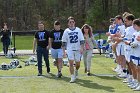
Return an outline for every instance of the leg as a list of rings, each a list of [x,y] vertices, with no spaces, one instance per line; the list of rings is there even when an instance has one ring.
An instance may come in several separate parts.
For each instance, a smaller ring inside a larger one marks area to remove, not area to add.
[[[91,64],[92,52],[91,50],[88,50],[87,57],[87,75],[90,75],[90,70]]]
[[[50,54],[48,52],[50,51],[45,48],[43,48],[43,54],[45,62],[47,69],[47,73],[51,72],[50,71],[49,56],[48,54]]]
[[[87,71],[87,54],[86,49],[83,53],[83,59],[85,70],[85,74]]]
[[[41,47],[37,47],[37,55],[38,67],[38,73],[41,74],[42,74],[42,48]]]

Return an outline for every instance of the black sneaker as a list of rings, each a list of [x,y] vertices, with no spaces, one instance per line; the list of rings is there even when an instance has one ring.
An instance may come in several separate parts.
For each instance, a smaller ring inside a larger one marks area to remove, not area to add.
[[[56,76],[56,77],[61,78],[62,74],[60,71]]]
[[[47,67],[47,73],[50,73],[50,67]]]
[[[89,72],[87,72],[87,75],[90,76],[92,74]]]
[[[37,77],[38,76],[42,76],[42,73],[38,73]]]

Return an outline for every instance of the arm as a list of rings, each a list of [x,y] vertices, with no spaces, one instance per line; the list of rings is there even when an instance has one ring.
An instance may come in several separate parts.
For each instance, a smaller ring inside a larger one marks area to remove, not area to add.
[[[62,42],[62,46],[63,52],[63,56],[66,57],[66,51],[65,53],[67,43],[66,42]]]
[[[37,42],[37,40],[38,39],[34,38],[33,43],[33,53],[35,53],[36,46]]]
[[[85,40],[81,40],[80,43],[80,49],[81,55],[83,53]]]
[[[48,41],[48,46],[46,48],[48,51],[52,46],[52,38],[49,38]]]

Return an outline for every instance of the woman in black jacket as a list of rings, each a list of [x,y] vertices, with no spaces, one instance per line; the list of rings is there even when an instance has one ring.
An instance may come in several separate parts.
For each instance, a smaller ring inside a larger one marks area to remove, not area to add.
[[[6,23],[5,22],[2,30],[0,33],[2,36],[1,37],[1,41],[3,44],[3,50],[5,57],[7,55],[9,44],[10,46],[10,29],[9,31]]]

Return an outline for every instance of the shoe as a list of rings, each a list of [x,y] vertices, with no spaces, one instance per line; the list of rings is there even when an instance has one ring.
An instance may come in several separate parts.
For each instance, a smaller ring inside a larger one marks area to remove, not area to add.
[[[63,73],[59,72],[58,73],[56,76],[57,78],[61,78],[62,74]]]
[[[121,78],[126,78],[127,77],[127,73],[122,72],[120,75],[117,75]]]
[[[133,89],[136,89],[139,85],[139,83],[135,83],[137,84],[133,84],[135,85],[129,88]]]
[[[74,72],[75,78],[78,78],[78,70],[75,70]]]
[[[136,91],[140,91],[140,83],[139,86],[136,88],[132,90]]]
[[[47,73],[50,73],[50,67],[47,67]]]
[[[74,74],[73,76],[72,74],[71,78],[70,83],[74,83],[76,79]]]
[[[123,80],[123,83],[128,83],[132,81],[132,79],[131,78],[127,78]]]
[[[87,72],[87,76],[90,76],[92,74],[89,72]]]
[[[42,76],[42,73],[38,73],[37,77],[38,76]]]

